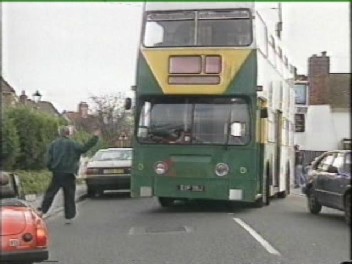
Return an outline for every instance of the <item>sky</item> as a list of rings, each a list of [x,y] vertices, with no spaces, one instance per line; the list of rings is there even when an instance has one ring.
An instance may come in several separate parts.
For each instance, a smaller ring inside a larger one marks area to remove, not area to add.
[[[76,111],[80,101],[90,102],[89,97],[94,96],[113,95],[122,92],[131,95],[131,86],[135,84],[135,71],[140,34],[142,9],[142,3],[97,2],[93,3],[75,3],[2,3],[2,76],[16,91],[19,96],[23,89],[29,97],[37,90],[42,94],[42,100],[52,102],[61,113],[63,110]],[[307,74],[307,65],[308,57],[326,50],[331,62],[331,72],[351,73],[350,62],[350,16],[349,3],[331,3],[283,3],[283,27],[282,38],[285,43],[291,63],[297,67],[299,74]],[[276,3],[267,3],[262,7],[268,9],[268,14],[276,15],[276,10],[269,7],[276,7]]]

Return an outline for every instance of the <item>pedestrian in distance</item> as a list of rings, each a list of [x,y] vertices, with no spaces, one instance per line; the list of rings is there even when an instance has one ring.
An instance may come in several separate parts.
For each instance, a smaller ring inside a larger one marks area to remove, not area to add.
[[[66,224],[70,224],[76,215],[75,193],[76,191],[76,175],[78,171],[81,154],[85,153],[97,143],[100,136],[101,135],[100,130],[95,131],[93,137],[84,144],[83,145],[75,141],[71,138],[73,133],[68,126],[61,126],[58,130],[59,137],[49,145],[47,156],[47,167],[52,173],[52,179],[44,196],[41,206],[38,210],[40,215],[47,213],[58,191],[62,188],[64,196],[64,211],[66,222]]]
[[[299,147],[299,145],[295,145],[294,147],[295,151],[295,183],[294,188],[298,188],[303,185],[305,184],[305,178],[303,172],[303,165],[304,157],[302,152]]]

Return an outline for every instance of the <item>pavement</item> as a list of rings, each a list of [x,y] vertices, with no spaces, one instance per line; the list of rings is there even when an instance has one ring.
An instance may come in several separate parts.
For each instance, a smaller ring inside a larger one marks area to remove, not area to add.
[[[45,214],[43,218],[46,219],[63,211],[64,207],[63,208],[63,204],[64,206],[63,193],[61,189],[56,196],[51,207],[47,213]],[[76,185],[75,202],[79,202],[85,199],[87,195],[87,187],[85,183],[80,183]],[[44,194],[42,194],[37,196],[35,200],[31,201],[28,201],[29,205],[30,205],[34,208],[36,208],[40,207]]]
[[[302,193],[302,187],[296,188],[293,187],[295,186],[291,186],[290,189],[290,194],[302,196],[306,196],[304,195],[306,194]]]

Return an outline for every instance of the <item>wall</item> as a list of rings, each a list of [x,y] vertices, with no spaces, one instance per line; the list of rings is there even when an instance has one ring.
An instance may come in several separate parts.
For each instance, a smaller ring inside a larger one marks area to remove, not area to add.
[[[330,105],[310,105],[308,109],[306,116],[306,127],[305,132],[295,133],[295,144],[299,144],[302,150],[319,151],[325,151],[337,149],[340,147],[340,143],[343,138],[350,138],[351,129],[350,128],[350,113],[346,111],[344,112],[332,112]]]

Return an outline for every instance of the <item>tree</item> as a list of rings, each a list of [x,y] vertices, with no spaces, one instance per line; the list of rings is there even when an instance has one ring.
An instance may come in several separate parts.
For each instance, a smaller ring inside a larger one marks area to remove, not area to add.
[[[84,154],[84,156],[91,157],[100,149],[109,147],[108,143],[103,140],[99,140],[96,145],[91,148],[88,152]],[[81,130],[82,131],[77,131],[74,135],[73,139],[82,144],[85,144],[92,136],[92,135],[86,132]]]
[[[132,115],[125,111],[124,106],[124,96],[121,92],[117,95],[94,96],[90,98],[93,103],[93,110],[98,119],[99,128],[101,129],[103,138],[110,146],[114,146],[121,135],[124,134],[130,138],[131,138],[133,129],[133,120]]]

